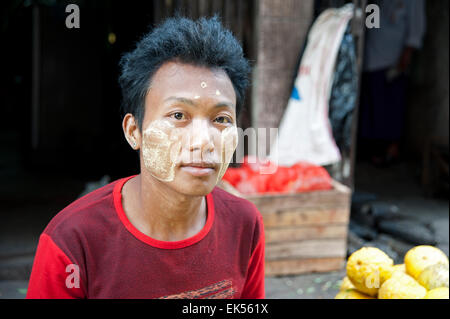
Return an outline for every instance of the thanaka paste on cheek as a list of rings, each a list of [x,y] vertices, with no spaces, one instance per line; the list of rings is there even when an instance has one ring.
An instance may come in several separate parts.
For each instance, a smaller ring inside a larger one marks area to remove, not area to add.
[[[217,178],[216,184],[221,180],[227,169],[237,146],[238,135],[236,126],[232,126],[225,129],[221,132],[221,162],[219,172]]]
[[[145,167],[150,172],[152,176],[163,182],[169,182],[174,180],[175,176],[175,168],[178,162],[179,155],[181,151],[181,144],[178,132],[170,122],[163,120],[156,120],[149,125],[145,130],[143,134],[143,139],[142,154]]]

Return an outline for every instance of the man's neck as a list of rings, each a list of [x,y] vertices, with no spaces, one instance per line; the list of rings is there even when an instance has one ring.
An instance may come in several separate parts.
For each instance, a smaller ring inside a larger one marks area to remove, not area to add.
[[[151,176],[142,173],[130,180],[125,184],[122,192],[124,198],[123,202],[125,213],[132,224],[139,230],[145,234],[155,239],[163,241],[178,241],[191,237],[200,231],[203,227],[206,221],[206,201],[204,197],[197,197],[189,196],[178,193]]]

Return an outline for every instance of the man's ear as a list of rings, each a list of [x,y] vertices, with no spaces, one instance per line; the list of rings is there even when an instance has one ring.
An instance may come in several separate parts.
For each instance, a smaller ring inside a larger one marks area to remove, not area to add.
[[[141,135],[139,127],[137,122],[135,118],[131,113],[128,113],[124,116],[122,124],[124,134],[126,139],[130,145],[134,150],[139,150],[141,146]]]

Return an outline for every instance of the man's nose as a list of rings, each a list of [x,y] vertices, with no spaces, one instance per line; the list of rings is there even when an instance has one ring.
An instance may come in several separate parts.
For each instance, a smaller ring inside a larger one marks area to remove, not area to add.
[[[210,133],[211,128],[207,120],[195,119],[192,123],[192,130],[190,136],[190,151],[192,152],[196,151],[207,152],[212,152],[214,149],[214,145],[211,132]]]

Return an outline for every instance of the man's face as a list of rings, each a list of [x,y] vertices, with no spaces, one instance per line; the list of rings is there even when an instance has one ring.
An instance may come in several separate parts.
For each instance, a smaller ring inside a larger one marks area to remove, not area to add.
[[[210,192],[222,177],[231,159],[237,144],[236,116],[235,111],[236,96],[232,83],[225,72],[176,62],[169,62],[162,65],[154,75],[145,100],[145,114],[142,125],[141,146],[141,170],[147,170],[151,176],[180,193],[188,195],[202,196]]]

